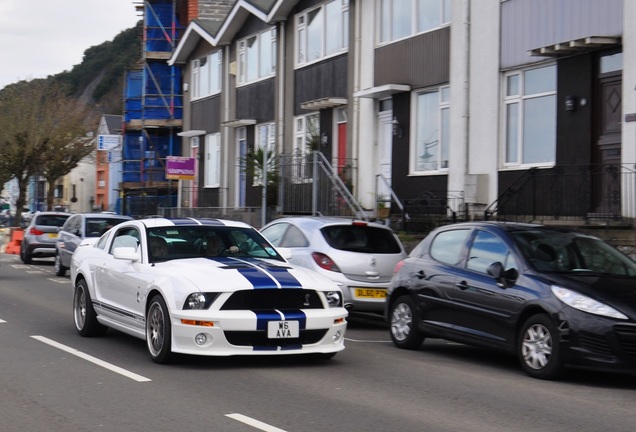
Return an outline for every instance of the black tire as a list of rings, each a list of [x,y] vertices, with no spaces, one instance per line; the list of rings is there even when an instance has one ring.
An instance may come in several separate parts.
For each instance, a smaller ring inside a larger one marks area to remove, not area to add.
[[[560,351],[559,334],[555,325],[549,317],[545,314],[539,314],[531,317],[525,322],[519,334],[517,345],[517,352],[522,368],[531,376],[535,378],[549,380],[556,379],[562,376],[565,370]]]
[[[163,298],[159,295],[155,295],[151,300],[147,309],[146,322],[146,339],[148,352],[152,360],[156,363],[164,364],[172,361],[174,357],[171,348],[171,324],[169,312]]]
[[[425,339],[425,335],[420,331],[417,324],[419,321],[419,314],[415,306],[414,300],[408,295],[404,295],[396,299],[391,306],[389,317],[390,321],[390,333],[394,344],[398,347],[404,349],[416,349],[420,347]]]
[[[32,259],[31,255],[26,252],[27,247],[26,249],[24,242],[21,246],[20,253],[20,257],[23,263],[26,264],[31,264],[32,260]]]
[[[55,256],[54,266],[54,270],[56,275],[59,276],[65,276],[67,269],[67,267],[63,266],[61,262],[61,258],[58,252]]]
[[[108,328],[97,321],[97,316],[93,307],[87,285],[85,280],[81,279],[76,284],[73,299],[73,314],[76,331],[83,337],[100,336],[105,334]]]

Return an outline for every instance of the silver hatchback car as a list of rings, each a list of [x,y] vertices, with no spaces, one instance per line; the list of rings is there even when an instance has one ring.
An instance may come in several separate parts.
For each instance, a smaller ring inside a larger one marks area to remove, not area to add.
[[[30,264],[33,258],[38,258],[53,257],[55,254],[55,246],[59,230],[65,222],[71,215],[70,213],[60,212],[52,212],[45,211],[41,212],[36,212],[31,219],[29,225],[25,228],[20,251],[20,257],[23,263]]]
[[[385,305],[387,289],[397,263],[407,256],[403,246],[393,231],[385,225],[336,217],[284,217],[265,225],[260,231],[275,247],[288,248],[291,252],[290,263],[309,268],[322,274],[339,284],[343,292],[345,307],[353,311],[382,313]]]

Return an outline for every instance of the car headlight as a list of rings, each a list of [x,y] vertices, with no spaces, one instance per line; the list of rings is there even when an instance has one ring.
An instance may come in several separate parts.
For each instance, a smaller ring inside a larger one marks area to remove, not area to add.
[[[197,292],[189,295],[186,299],[184,303],[183,310],[198,310],[207,309],[218,295],[217,293],[205,293]]]
[[[608,317],[627,320],[627,316],[613,308],[607,305],[597,301],[591,298],[576,292],[559,286],[551,286],[551,289],[555,296],[564,303],[576,309],[589,313]]]
[[[325,292],[325,294],[328,304],[330,308],[339,307],[342,305],[342,296],[340,292],[336,291],[327,291],[329,292]]]

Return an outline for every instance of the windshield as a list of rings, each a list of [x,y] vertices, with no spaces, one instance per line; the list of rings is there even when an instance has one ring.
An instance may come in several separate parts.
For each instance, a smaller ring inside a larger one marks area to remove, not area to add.
[[[510,233],[526,258],[537,271],[544,272],[564,272],[583,273],[587,272],[600,273],[608,275],[629,276],[636,276],[636,263],[610,245],[597,238],[573,232],[563,232],[544,230],[525,230]]]
[[[147,228],[147,238],[148,250],[151,261],[156,262],[177,259],[199,257],[248,257],[273,259],[281,261],[285,261],[259,232],[253,229],[241,227],[214,226],[206,225],[200,226],[175,226]]]

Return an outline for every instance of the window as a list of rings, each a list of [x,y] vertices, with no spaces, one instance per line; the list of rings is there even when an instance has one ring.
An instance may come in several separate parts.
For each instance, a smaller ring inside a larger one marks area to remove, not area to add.
[[[192,84],[191,94],[192,100],[220,93],[221,89],[221,73],[222,59],[221,50],[199,59],[193,60],[192,69],[192,76],[191,80]]]
[[[326,57],[346,51],[348,47],[349,19],[349,0],[332,0],[316,8],[307,10],[296,16],[296,33],[297,37],[296,58],[296,64],[301,65],[319,60]]]
[[[498,237],[491,233],[483,231],[479,231],[476,236],[470,251],[467,266],[470,269],[486,274],[489,266],[495,262],[499,262],[503,265],[505,270],[512,268],[517,268],[516,262],[510,253],[508,246]]]
[[[238,84],[243,84],[270,77],[275,74],[276,64],[276,32],[275,28],[271,28],[263,32],[253,35],[238,41]]]
[[[433,240],[430,250],[431,257],[446,264],[455,265],[459,263],[462,259],[461,253],[468,237],[471,231],[467,229],[460,230],[451,230],[440,233]]]
[[[556,143],[556,65],[508,73],[504,78],[504,146],[504,165],[508,166],[527,165],[543,165],[555,163]]]
[[[220,133],[213,134],[209,134],[205,136],[205,160],[204,167],[205,171],[204,178],[205,187],[220,187],[221,163]]]
[[[293,164],[294,168],[294,175],[297,181],[311,180],[313,176],[313,159],[312,152],[319,149],[320,135],[320,119],[318,113],[296,117],[295,121],[294,160]]]
[[[275,123],[267,123],[265,124],[261,124],[256,127],[257,135],[257,159],[254,170],[253,186],[261,186],[263,183],[263,165],[265,162],[262,157],[267,154],[267,171],[271,176],[271,173],[275,172]]]
[[[380,0],[380,12],[379,16],[380,30],[380,43],[386,43],[435,29],[450,23],[451,15],[451,0]]]
[[[439,90],[414,93],[415,139],[411,141],[411,173],[419,174],[448,169],[449,165],[449,125],[450,103],[450,92],[448,86],[443,86]]]

